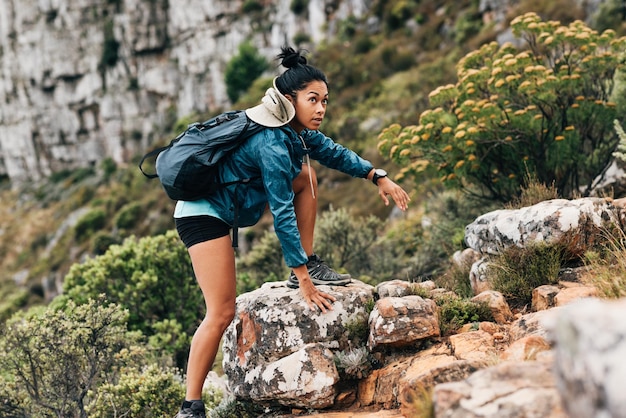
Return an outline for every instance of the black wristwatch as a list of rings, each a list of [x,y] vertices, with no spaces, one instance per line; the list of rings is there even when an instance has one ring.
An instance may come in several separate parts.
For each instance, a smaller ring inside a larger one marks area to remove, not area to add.
[[[378,181],[380,178],[387,177],[387,173],[385,170],[381,169],[375,169],[374,172],[374,174],[372,178],[372,182],[376,185],[378,185]]]

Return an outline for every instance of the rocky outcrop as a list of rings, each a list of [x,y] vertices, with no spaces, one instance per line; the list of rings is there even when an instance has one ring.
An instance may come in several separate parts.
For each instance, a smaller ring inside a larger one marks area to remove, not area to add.
[[[270,283],[255,291],[238,297],[236,318],[227,331],[224,342],[224,367],[231,390],[237,397],[263,403],[277,403],[299,409],[351,410],[351,416],[369,416],[364,411],[408,417],[418,416],[432,403],[436,417],[499,417],[503,416],[552,417],[624,416],[623,390],[626,372],[620,364],[626,353],[623,319],[626,303],[599,301],[597,289],[576,281],[580,273],[567,270],[558,284],[537,287],[532,293],[531,312],[513,312],[503,295],[487,288],[470,300],[489,307],[494,322],[470,322],[451,335],[442,335],[438,302],[454,296],[444,289],[437,289],[434,282],[414,283],[397,280],[381,283],[374,288],[357,280],[345,287],[323,287],[337,298],[330,313],[324,314],[309,310],[297,290],[287,288],[284,282]],[[590,225],[621,227],[621,201],[586,199],[577,201],[553,201],[546,203],[549,222],[533,221],[544,238],[566,231],[584,233]],[[475,253],[465,251],[453,261],[466,266],[475,260]],[[521,220],[520,213],[537,215],[543,213],[535,208],[508,215]],[[540,239],[521,228],[518,235]],[[601,235],[593,239],[606,239]]]
[[[558,199],[544,201],[537,204],[519,209],[505,209],[493,211],[480,216],[465,228],[465,241],[468,247],[482,254],[497,254],[509,246],[522,247],[540,242],[550,244],[565,240],[571,243],[570,248],[578,249],[581,253],[596,242],[603,232],[612,227],[622,228],[625,224],[626,216],[622,202],[603,198],[583,198],[574,200]]]
[[[163,130],[179,117],[215,111],[230,106],[223,79],[226,63],[237,53],[239,44],[249,39],[271,63],[284,42],[291,43],[297,33],[306,33],[314,43],[321,41],[335,28],[335,22],[351,15],[360,16],[368,10],[366,0],[345,0],[329,3],[322,0],[309,0],[307,10],[299,15],[292,14],[289,0],[263,1],[261,10],[242,13],[243,1],[208,2],[199,0],[169,1],[128,0],[108,1],[86,0],[0,0],[0,175],[8,176],[14,184],[27,180],[43,178],[56,171],[94,165],[107,156],[122,164],[152,146],[153,142],[168,134]]]
[[[559,199],[544,201],[534,205],[518,209],[506,209],[493,211],[480,216],[465,228],[465,241],[469,248],[455,255],[454,262],[461,266],[471,265],[469,276],[471,287],[476,295],[490,288],[490,268],[492,264],[492,257],[513,246],[523,248],[537,244],[557,244],[565,246],[572,256],[579,256],[610,238],[613,234],[620,234],[626,226],[626,212],[625,207],[626,199],[597,198],[591,197],[571,200]],[[560,299],[567,298],[566,293],[562,293]],[[577,289],[569,292],[579,292],[584,290]]]

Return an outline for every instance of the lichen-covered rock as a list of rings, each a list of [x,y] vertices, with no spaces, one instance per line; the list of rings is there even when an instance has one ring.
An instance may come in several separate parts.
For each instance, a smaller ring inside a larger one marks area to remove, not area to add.
[[[513,417],[538,418],[563,418],[567,417],[561,406],[561,399],[557,389],[552,371],[552,366],[550,362],[528,361],[524,362],[506,362],[475,372],[465,380],[437,385],[434,390],[433,399],[435,416],[439,418],[490,418]]]
[[[599,232],[611,224],[620,228],[624,225],[625,213],[622,206],[614,204],[613,200],[601,198],[583,198],[574,200],[558,199],[550,200],[519,209],[496,210],[480,216],[465,228],[465,243],[471,248],[483,254],[498,254],[504,249],[511,246],[523,247],[533,243],[556,243],[560,240],[568,240],[568,249],[582,253],[602,236]]]
[[[272,400],[290,406],[321,408],[332,405],[339,376],[333,362],[333,351],[349,349],[351,342],[366,339],[368,315],[367,305],[373,302],[373,287],[354,280],[350,285],[343,287],[319,286],[337,298],[332,310],[326,313],[309,309],[299,291],[286,287],[284,282],[268,283],[256,290],[237,297],[236,316],[224,335],[223,350],[224,355],[223,366],[232,391],[237,397],[257,401]]]
[[[387,346],[398,347],[408,345],[426,338],[439,336],[440,332],[437,312],[435,302],[430,299],[424,299],[419,296],[406,296],[404,297],[386,297],[377,301],[375,306],[369,317],[370,331],[368,342],[368,347],[373,350],[381,346]]]

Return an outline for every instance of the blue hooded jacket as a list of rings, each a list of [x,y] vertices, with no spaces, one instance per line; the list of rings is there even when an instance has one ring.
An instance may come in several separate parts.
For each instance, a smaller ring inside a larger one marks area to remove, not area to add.
[[[178,201],[174,216],[178,218],[187,216],[208,215],[214,216],[233,226],[235,219],[235,201],[238,204],[237,226],[250,226],[256,224],[263,214],[268,203],[274,220],[274,228],[281,245],[286,264],[290,267],[296,267],[305,264],[308,258],[301,244],[293,203],[294,195],[291,182],[301,173],[303,159],[306,154],[323,165],[341,171],[354,177],[366,178],[374,166],[352,151],[336,143],[319,131],[304,130],[300,136],[289,126],[278,128],[267,128],[249,138],[228,157],[220,163],[220,182],[224,183],[249,178],[254,179],[248,184],[237,184],[222,188],[205,200],[190,202]]]

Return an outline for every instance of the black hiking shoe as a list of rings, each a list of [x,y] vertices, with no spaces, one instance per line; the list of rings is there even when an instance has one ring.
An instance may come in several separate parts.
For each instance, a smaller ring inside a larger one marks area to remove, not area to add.
[[[341,274],[336,272],[332,269],[321,259],[316,254],[312,254],[306,264],[309,275],[314,285],[322,285],[345,286],[351,282],[351,278],[350,274]],[[287,282],[287,286],[294,289],[299,288],[299,283],[297,278],[292,270]]]
[[[198,400],[194,400],[196,401],[192,401],[191,406],[187,407],[182,407],[178,413],[174,418],[206,418],[205,406],[203,402]]]

